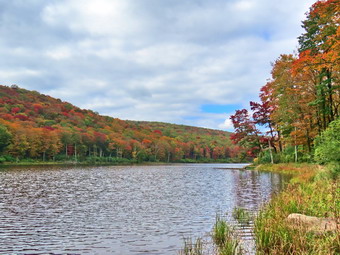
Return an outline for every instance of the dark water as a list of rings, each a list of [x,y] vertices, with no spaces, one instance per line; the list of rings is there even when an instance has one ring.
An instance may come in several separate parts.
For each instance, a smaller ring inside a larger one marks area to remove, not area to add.
[[[217,211],[226,212],[229,216],[235,206],[245,207],[255,212],[263,202],[268,200],[272,193],[281,189],[283,180],[281,175],[266,173],[260,173],[253,171],[228,170],[219,168],[236,168],[242,166],[235,164],[179,164],[178,165],[144,166],[77,167],[23,168],[0,170],[0,254],[176,254],[183,245],[183,237],[199,237],[211,231]],[[245,228],[245,239],[249,238],[250,232]]]

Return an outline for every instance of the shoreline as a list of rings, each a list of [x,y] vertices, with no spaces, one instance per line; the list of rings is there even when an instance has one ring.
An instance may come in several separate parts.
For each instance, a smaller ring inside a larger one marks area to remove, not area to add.
[[[294,228],[287,220],[288,216],[293,213],[298,213],[321,218],[325,217],[340,222],[340,206],[336,199],[340,196],[340,189],[339,180],[329,178],[326,166],[321,166],[316,164],[302,163],[287,163],[285,164],[265,164],[253,166],[255,170],[260,171],[277,173],[291,175],[292,178],[286,187],[269,201],[261,210],[255,221],[255,226],[254,230],[257,249],[257,254],[339,254],[340,250],[340,230],[329,232],[319,233],[307,230],[304,226],[300,225]]]
[[[80,162],[68,161],[62,162],[56,161],[46,162],[48,161],[44,162],[23,162],[13,163],[9,162],[1,163],[0,165],[0,169],[4,167],[31,166],[113,166],[146,165],[164,165],[187,164],[249,164],[251,163],[239,162],[204,162],[199,161],[195,162],[130,162],[132,161],[126,162]],[[246,166],[242,168],[234,168],[240,170],[245,170],[247,166]]]

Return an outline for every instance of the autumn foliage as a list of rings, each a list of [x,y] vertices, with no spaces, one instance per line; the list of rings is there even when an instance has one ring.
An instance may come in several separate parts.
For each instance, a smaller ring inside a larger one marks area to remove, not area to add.
[[[259,144],[260,152],[269,148],[276,152],[281,152],[291,147],[295,147],[295,160],[297,160],[297,153],[308,154],[313,154],[314,139],[328,127],[331,122],[339,118],[340,110],[340,30],[339,26],[340,20],[340,0],[328,0],[326,1],[318,1],[312,5],[302,26],[305,31],[298,39],[299,43],[299,51],[297,55],[283,54],[272,64],[271,79],[261,88],[260,95],[261,103],[251,102],[250,104],[253,114],[247,118],[239,119],[241,110],[237,111],[235,115],[231,116],[236,132],[231,138],[234,142],[244,145],[244,140],[250,140]],[[265,126],[268,131],[261,134],[256,132],[256,126]],[[253,144],[248,143],[246,147],[253,151]],[[240,130],[240,126],[248,127]],[[263,138],[255,137],[255,133]]]
[[[16,87],[0,86],[0,153],[8,155],[18,159],[30,158],[44,160],[58,159],[63,160],[85,160],[89,158],[103,159],[108,158],[118,158],[139,161],[159,161],[170,162],[184,160],[198,160],[207,159],[212,160],[233,158],[239,161],[243,151],[229,141],[229,133],[222,131],[171,124],[152,122],[125,121],[107,116],[101,116],[90,110],[83,110],[68,103],[34,91],[30,91]]]

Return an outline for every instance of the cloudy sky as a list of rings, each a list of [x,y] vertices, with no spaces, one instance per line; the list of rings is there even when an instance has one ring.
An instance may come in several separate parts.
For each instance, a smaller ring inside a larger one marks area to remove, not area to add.
[[[257,100],[259,89],[270,76],[271,63],[282,53],[292,53],[297,47],[297,37],[302,33],[301,22],[314,0],[48,0],[0,0],[0,84],[6,85],[17,84],[21,87],[53,96],[72,103],[82,108],[91,109],[102,114],[124,119],[158,121],[230,130],[230,124],[227,120],[229,115],[239,108],[248,107],[249,100]]]

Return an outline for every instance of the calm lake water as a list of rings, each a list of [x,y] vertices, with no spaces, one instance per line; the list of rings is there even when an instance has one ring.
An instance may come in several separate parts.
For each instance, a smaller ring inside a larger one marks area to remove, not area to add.
[[[183,237],[197,237],[206,235],[212,228],[217,212],[224,212],[232,222],[231,213],[236,206],[244,207],[254,212],[276,192],[282,188],[283,177],[276,174],[232,169],[242,167],[242,164],[177,164],[173,165],[82,167],[39,167],[0,169],[0,254],[167,254],[176,254],[183,245]],[[244,233],[245,239],[251,239],[245,227]]]

